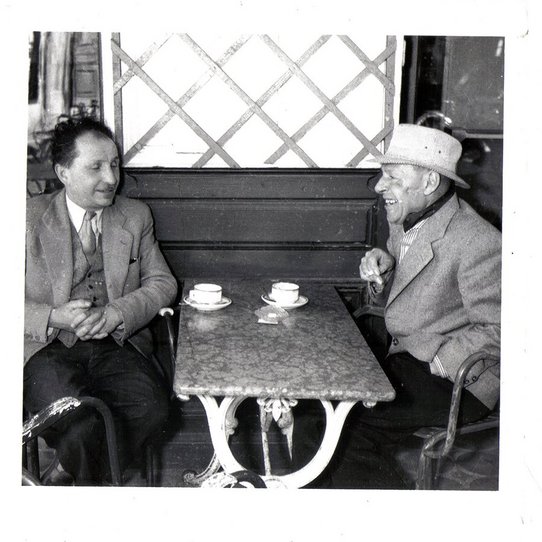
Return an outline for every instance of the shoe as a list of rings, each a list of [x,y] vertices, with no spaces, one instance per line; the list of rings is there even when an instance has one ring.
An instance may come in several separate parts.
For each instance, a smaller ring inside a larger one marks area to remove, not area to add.
[[[56,455],[53,461],[44,474],[41,481],[43,485],[50,486],[75,486],[75,481],[72,475],[65,471],[59,461]]]

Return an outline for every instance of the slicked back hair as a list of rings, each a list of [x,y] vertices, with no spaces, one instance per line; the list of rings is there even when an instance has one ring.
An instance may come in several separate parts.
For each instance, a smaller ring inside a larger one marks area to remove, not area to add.
[[[53,168],[57,163],[68,168],[77,156],[76,142],[79,137],[87,133],[95,133],[98,137],[102,136],[111,140],[114,142],[114,137],[112,131],[102,122],[86,117],[79,120],[69,120],[60,122],[56,125],[53,133],[51,145],[52,162]]]

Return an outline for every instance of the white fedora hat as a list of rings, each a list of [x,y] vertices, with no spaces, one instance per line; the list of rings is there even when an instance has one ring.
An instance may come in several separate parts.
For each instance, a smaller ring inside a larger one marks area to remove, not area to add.
[[[453,180],[459,187],[470,188],[468,184],[456,174],[457,163],[462,153],[462,146],[458,140],[442,131],[432,128],[410,124],[399,124],[394,130],[389,147],[385,154],[373,161],[379,164],[407,164],[421,166],[435,171]]]

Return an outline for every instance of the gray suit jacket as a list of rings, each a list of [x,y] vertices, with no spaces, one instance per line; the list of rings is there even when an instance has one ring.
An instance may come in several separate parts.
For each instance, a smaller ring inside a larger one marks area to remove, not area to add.
[[[102,248],[107,291],[110,303],[120,310],[124,319],[124,330],[113,335],[122,344],[126,339],[147,357],[152,353],[152,340],[150,332],[145,327],[161,308],[172,302],[177,292],[176,280],[171,274],[155,239],[150,209],[142,202],[116,196],[114,204],[104,209],[102,217]],[[72,282],[73,264],[70,221],[66,203],[65,189],[53,194],[30,198],[27,203],[27,215],[24,362],[57,337],[59,331],[55,329],[51,335],[47,335],[49,314],[52,308],[70,300]]]
[[[387,328],[393,339],[390,353],[406,351],[421,361],[430,362],[437,353],[451,380],[455,376],[460,365],[468,355],[481,350],[500,356],[501,269],[501,233],[483,219],[465,202],[454,195],[443,207],[428,219],[402,261],[389,277],[382,301],[386,301],[385,319]],[[499,397],[500,366],[479,362],[469,374],[466,386],[477,398],[491,409]],[[398,262],[403,231],[401,226],[391,225],[387,248]]]

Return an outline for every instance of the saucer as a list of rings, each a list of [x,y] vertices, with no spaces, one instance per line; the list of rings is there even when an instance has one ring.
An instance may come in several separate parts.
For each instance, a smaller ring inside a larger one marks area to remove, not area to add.
[[[198,303],[192,300],[188,296],[184,296],[183,300],[186,304],[197,310],[202,311],[208,312],[220,310],[230,305],[233,302],[227,297],[223,296],[220,302],[211,304],[202,303]]]
[[[303,306],[308,303],[308,298],[304,296],[300,295],[295,303],[281,304],[271,299],[268,294],[263,294],[261,297],[264,302],[270,305],[279,307],[285,309],[294,309]]]

